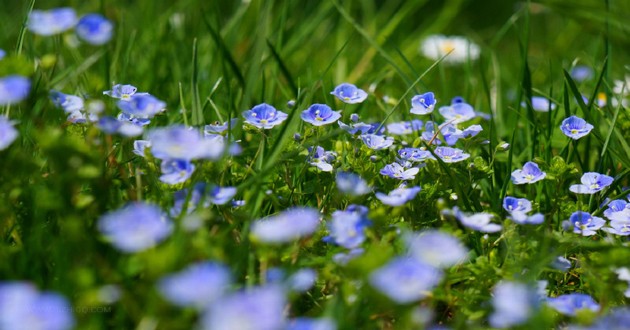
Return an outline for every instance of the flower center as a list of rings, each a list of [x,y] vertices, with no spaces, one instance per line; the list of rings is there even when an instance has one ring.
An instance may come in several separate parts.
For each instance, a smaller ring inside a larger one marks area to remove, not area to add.
[[[572,133],[574,135],[578,133],[578,130],[576,129],[571,129],[570,133],[571,131],[571,135]]]
[[[126,101],[130,99],[131,95],[129,94],[122,94],[121,96],[121,100],[125,100]]]
[[[528,181],[532,181],[534,178],[534,176],[530,174],[529,174],[525,176],[525,180]]]
[[[449,41],[445,41],[441,46],[441,49],[443,53],[448,53],[454,50],[455,50],[455,46],[453,42]]]
[[[268,123],[268,120],[264,119],[261,119],[260,121],[261,125],[262,123],[263,125]]]

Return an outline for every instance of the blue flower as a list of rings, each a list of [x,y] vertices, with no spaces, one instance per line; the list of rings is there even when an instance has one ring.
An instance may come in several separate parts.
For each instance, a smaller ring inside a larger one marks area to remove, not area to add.
[[[333,255],[332,259],[335,263],[343,266],[347,265],[348,262],[360,256],[364,253],[364,249],[362,248],[355,248],[353,249],[352,249],[347,252],[341,252],[334,255]]]
[[[394,143],[394,139],[392,137],[388,137],[380,135],[369,134],[365,134],[360,136],[361,139],[366,146],[371,149],[376,150],[380,150],[388,148]]]
[[[464,138],[474,137],[475,136],[483,130],[482,126],[475,124],[477,125],[472,125],[466,128],[462,131],[462,134]]]
[[[495,328],[505,328],[520,325],[526,322],[536,311],[540,303],[538,298],[534,290],[525,284],[513,282],[500,282],[494,287],[492,301],[494,308],[494,313],[489,318],[490,325]]]
[[[84,110],[84,101],[81,97],[73,95],[68,95],[55,90],[51,90],[50,97],[54,104],[58,107],[62,109],[67,113],[79,112]]]
[[[630,221],[626,220],[622,221],[617,220],[611,220],[608,227],[601,228],[604,230],[612,234],[618,235],[621,236],[626,236],[630,235]]]
[[[414,176],[419,172],[419,168],[414,167],[407,169],[398,163],[390,163],[380,170],[380,174],[387,176],[391,178],[403,180],[412,180],[416,177]]]
[[[552,261],[551,266],[553,268],[562,271],[568,271],[571,267],[572,266],[571,261],[565,258],[566,257],[559,256]]]
[[[303,268],[298,270],[290,276],[287,280],[287,284],[290,289],[295,292],[305,292],[311,289],[315,285],[317,278],[317,272],[310,268]]]
[[[474,118],[476,114],[473,107],[469,104],[462,102],[460,103],[454,103],[449,106],[440,107],[439,111],[442,116],[450,123],[456,124],[464,122]]]
[[[181,307],[194,307],[200,309],[208,306],[223,296],[231,284],[232,281],[229,269],[225,265],[215,262],[203,262],[190,265],[185,269],[177,273],[166,276],[160,279],[157,285],[160,294],[170,302]]]
[[[612,308],[609,314],[599,318],[595,322],[585,329],[592,330],[622,330],[627,329],[630,324],[630,308],[625,306],[619,307]]]
[[[117,102],[118,108],[124,113],[131,115],[138,118],[151,118],[165,109],[166,103],[160,100],[149,94],[133,94],[128,101],[123,99]]]
[[[446,143],[450,146],[454,145],[460,138],[464,138],[464,132],[456,127],[454,124],[448,123],[447,123],[440,125],[438,128]]]
[[[583,174],[581,178],[581,184],[571,185],[569,189],[572,192],[579,194],[593,194],[598,192],[612,184],[614,180],[612,177],[594,172],[588,172]]]
[[[436,230],[426,230],[422,232],[410,234],[404,236],[404,241],[410,256],[419,261],[437,268],[448,268],[464,262],[468,257],[468,249],[462,244],[458,238],[448,233]]]
[[[413,114],[423,115],[432,113],[437,102],[437,101],[434,97],[434,93],[430,92],[412,97],[411,102],[412,107],[410,111]]]
[[[99,14],[87,14],[80,19],[76,25],[75,32],[80,39],[94,45],[103,45],[111,40],[113,32],[113,24],[103,16]]]
[[[542,97],[537,96],[533,96],[531,100],[531,104],[534,111],[541,112],[549,112],[549,110],[553,110],[557,107],[556,106],[555,104],[550,102],[549,99]],[[526,107],[526,103],[522,101],[521,105],[522,107]]]
[[[595,234],[598,229],[602,228],[606,221],[601,218],[592,216],[589,212],[577,211],[570,216],[569,221],[573,227],[573,232],[576,233],[581,234],[584,236],[590,236]]]
[[[595,127],[588,123],[583,119],[575,116],[571,116],[565,119],[564,119],[560,127],[560,128],[565,135],[575,140],[585,136]]]
[[[540,169],[536,163],[530,161],[525,164],[522,169],[517,169],[511,173],[511,179],[514,184],[529,184],[534,183],[543,179],[546,177],[546,173],[540,170]]]
[[[25,99],[28,95],[30,91],[31,84],[29,79],[25,77],[17,75],[5,76],[7,77],[0,78],[0,106],[8,105],[12,104],[17,103]]]
[[[226,131],[230,126],[234,129],[238,122],[238,118],[232,118],[230,122],[228,123],[227,121],[222,124],[218,122],[212,125],[206,125],[204,128],[204,135],[220,134]]]
[[[521,225],[526,224],[530,224],[535,225],[540,224],[544,222],[544,215],[540,213],[536,213],[532,215],[527,215],[526,213],[522,212],[512,212],[510,217],[509,218],[514,222]]]
[[[608,207],[604,212],[604,216],[611,220],[630,222],[630,204],[624,200],[614,200],[608,203]]]
[[[128,101],[130,100],[132,96],[136,94],[137,90],[136,86],[129,85],[115,84],[110,91],[103,91],[103,95],[107,95],[113,98]],[[149,95],[146,93],[138,93],[138,95]]]
[[[132,123],[128,121],[122,121],[109,116],[105,116],[98,119],[96,126],[105,133],[110,134],[118,134],[122,135],[126,137],[134,137],[142,134],[143,130],[142,126],[137,125]]]
[[[481,212],[483,213],[474,213],[469,215],[461,211],[458,207],[455,207],[451,210],[443,210],[442,213],[446,215],[452,215],[456,217],[464,226],[477,231],[488,233],[492,233],[496,232],[501,231],[502,227],[501,225],[490,222],[494,216],[492,214]]]
[[[444,147],[437,147],[434,151],[435,155],[437,155],[443,162],[448,163],[460,162],[469,158],[471,154],[465,153],[461,150],[456,148]]]
[[[169,160],[163,160],[161,166],[162,175],[160,177],[160,181],[172,185],[185,182],[191,177],[196,167],[190,161],[186,160],[171,159]]]
[[[288,115],[284,112],[278,111],[272,106],[265,103],[257,105],[250,110],[243,112],[243,115],[245,119],[245,123],[249,124],[261,129],[270,129],[280,124],[287,119]]]
[[[354,173],[350,172],[339,171],[336,175],[336,181],[337,187],[342,193],[347,194],[353,196],[360,196],[371,192],[371,189],[365,180],[358,175]]]
[[[74,325],[74,319],[72,313],[72,307],[64,297],[54,292],[39,292],[32,284],[25,282],[0,282],[0,305],[2,308],[0,311],[0,328],[5,329],[54,330],[60,330],[71,329]]]
[[[359,210],[354,212],[349,206],[348,209],[344,211],[336,210],[332,215],[332,220],[328,222],[329,236],[325,237],[324,242],[333,243],[348,249],[354,249],[359,247],[365,239],[365,228],[371,224],[367,217],[366,218],[367,212]]]
[[[569,316],[576,316],[579,310],[588,309],[594,312],[598,312],[600,309],[600,307],[590,295],[579,293],[573,293],[571,294],[566,294],[553,298],[547,298],[547,305],[548,305],[560,313]]]
[[[358,133],[363,134],[373,134],[380,135],[384,133],[385,129],[383,126],[377,133],[377,128],[380,127],[380,123],[367,124],[362,122],[352,123],[351,125],[347,125],[339,120],[338,123],[340,128],[349,133],[353,135]]]
[[[49,36],[63,32],[73,28],[77,22],[77,18],[75,10],[71,8],[66,7],[62,8],[56,8],[48,11],[38,10],[34,10],[28,15],[27,28],[35,34],[43,36]]]
[[[112,211],[102,216],[98,221],[98,229],[105,237],[109,241],[119,250],[126,253],[140,252],[153,247],[166,238],[171,234],[173,227],[172,223],[165,217],[157,206],[140,202],[136,202],[115,211]]]
[[[284,290],[281,286],[271,285],[266,286],[250,288],[246,291],[240,291],[224,297],[211,304],[202,317],[201,322],[201,329],[208,330],[228,330],[241,329],[272,330],[283,329],[286,321],[284,312],[286,303],[286,294]]]
[[[0,60],[1,60],[6,56],[6,52],[2,49],[0,49]]]
[[[363,102],[367,98],[368,94],[364,91],[356,87],[355,85],[347,83],[342,83],[336,87],[331,93],[333,95],[343,102],[349,104],[354,104]]]
[[[337,330],[337,326],[333,319],[327,318],[312,318],[301,317],[290,320],[287,326],[284,330]]]
[[[530,201],[524,198],[517,198],[509,196],[506,196],[503,201],[503,208],[509,213],[518,212],[529,213],[532,209],[532,205]]]
[[[391,206],[400,206],[414,199],[417,194],[421,189],[420,187],[415,187],[407,188],[403,186],[393,190],[387,195],[383,193],[378,192],[374,195],[384,204]]]
[[[286,210],[276,215],[255,221],[251,224],[251,236],[257,241],[264,243],[284,243],[291,242],[310,235],[316,231],[320,222],[320,213],[315,209],[307,207],[298,207]]]
[[[571,69],[571,70],[570,74],[575,81],[577,82],[581,82],[586,80],[590,80],[593,77],[594,73],[593,69],[587,66],[583,65],[578,65]]]
[[[435,127],[436,123],[432,121],[427,121],[425,124],[425,130],[421,135],[422,140],[427,141],[425,142],[433,141],[430,143],[437,145],[441,144],[443,142],[436,138],[436,136]]]
[[[192,213],[205,196],[206,188],[206,183],[200,182],[194,185],[189,197],[188,198],[189,190],[187,189],[183,189],[178,191],[174,193],[174,204],[169,213],[172,217],[176,217],[180,215],[183,211],[185,202],[188,200],[188,203],[186,207],[187,214]],[[204,201],[200,207],[208,207],[209,205],[208,201],[204,199]]]
[[[18,131],[12,126],[15,124],[3,115],[0,115],[0,150],[6,149],[16,139],[18,135]]]
[[[336,153],[331,151],[325,151],[321,146],[316,146],[314,151],[312,146],[308,148],[309,155],[307,159],[310,165],[315,166],[322,171],[327,172],[332,172],[333,166],[329,163],[334,161],[336,157]]]
[[[218,159],[222,154],[225,149],[224,140],[215,138],[205,138],[196,130],[191,129],[178,125],[171,126],[152,130],[147,135],[147,140],[151,141],[152,147],[151,151],[154,157],[164,160],[167,159],[180,159],[185,160],[202,159]]]
[[[212,204],[219,205],[223,205],[229,202],[235,196],[237,192],[237,188],[232,186],[227,187],[213,186],[210,190],[209,195],[209,199]]]
[[[146,140],[135,140],[133,144],[134,149],[131,151],[135,154],[139,156],[144,157],[146,156],[145,151],[146,153],[146,149],[151,147],[151,142]]]
[[[341,116],[340,111],[334,111],[328,106],[324,104],[313,104],[306,110],[301,113],[301,117],[304,121],[317,126],[321,126],[325,125],[330,124],[338,120]]]
[[[402,160],[416,162],[424,162],[429,159],[435,160],[435,158],[428,150],[424,150],[419,148],[403,148],[398,151],[398,155]]]
[[[394,123],[391,123],[386,126],[387,130],[390,134],[399,135],[403,135],[410,134],[417,131],[421,130],[423,127],[423,122],[420,120],[413,120],[411,121],[406,121]]]
[[[369,277],[369,281],[372,286],[398,304],[406,304],[418,301],[428,296],[433,289],[438,285],[443,276],[442,271],[413,259],[404,257],[400,257],[392,260],[380,268],[372,272]]]

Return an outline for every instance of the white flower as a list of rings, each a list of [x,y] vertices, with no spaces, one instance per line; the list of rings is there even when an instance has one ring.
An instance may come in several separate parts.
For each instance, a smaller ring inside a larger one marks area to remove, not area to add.
[[[480,51],[480,47],[464,37],[457,36],[432,35],[421,41],[420,51],[424,56],[433,60],[439,60],[443,55],[449,54],[444,60],[445,63],[456,64],[466,62],[466,59],[475,60],[479,57]]]

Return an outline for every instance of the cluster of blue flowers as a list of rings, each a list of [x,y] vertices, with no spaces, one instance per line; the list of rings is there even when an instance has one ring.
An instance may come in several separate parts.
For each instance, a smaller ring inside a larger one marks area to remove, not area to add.
[[[113,35],[113,24],[106,18],[99,14],[93,13],[87,14],[79,18],[75,10],[67,7],[48,10],[33,10],[30,14],[27,21],[27,28],[35,34],[42,36],[51,36],[65,32],[74,28],[77,37],[81,40],[93,45],[102,45],[110,41]]]

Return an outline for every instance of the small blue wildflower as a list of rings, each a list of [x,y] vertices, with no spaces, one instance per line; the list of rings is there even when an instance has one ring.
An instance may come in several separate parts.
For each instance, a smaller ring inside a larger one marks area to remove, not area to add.
[[[361,139],[366,146],[371,149],[375,150],[379,150],[386,149],[393,145],[394,141],[393,137],[388,137],[380,135],[369,134],[365,134],[360,136]]]
[[[550,100],[544,97],[536,96],[532,96],[531,101],[531,105],[533,110],[539,112],[550,112],[548,111],[553,110],[557,107],[556,106],[555,104],[550,102]],[[520,106],[525,107],[528,105],[524,102],[522,102]]]
[[[87,123],[88,120],[84,113],[80,111],[77,111],[70,113],[67,118],[67,121],[71,123],[78,124]]]
[[[384,133],[386,127],[382,127],[378,132],[376,131],[380,124],[380,123],[367,124],[362,122],[356,123],[352,123],[351,125],[347,125],[339,120],[338,122],[340,128],[349,133],[353,135],[358,133],[362,134],[373,134],[380,135]]]
[[[552,261],[551,266],[553,268],[562,271],[567,271],[571,268],[572,264],[571,261],[564,257],[560,256],[559,256]]]
[[[364,249],[362,248],[355,248],[353,249],[352,249],[347,252],[341,252],[334,255],[333,254],[332,260],[337,264],[344,266],[353,259],[354,259],[360,256],[364,253]]]
[[[406,121],[394,123],[387,124],[387,132],[391,134],[398,135],[403,135],[410,134],[417,131],[421,130],[423,127],[423,122],[420,120],[414,120],[410,121]]]
[[[469,104],[463,102],[461,103],[455,103],[448,106],[440,107],[439,111],[442,116],[450,123],[454,124],[458,124],[473,119],[476,115],[474,108]]]
[[[192,175],[195,169],[194,164],[187,160],[182,160],[172,159],[170,160],[163,160],[161,164],[161,168],[162,174],[160,177],[160,181],[172,185],[182,183],[188,180]]]
[[[557,297],[551,298],[553,297],[547,298],[547,305],[551,307],[560,313],[564,315],[571,316],[576,316],[578,311],[585,309],[588,309],[594,312],[598,312],[601,308],[589,294],[575,293],[570,294],[565,294]]]
[[[347,210],[343,211],[338,210],[332,213],[332,220],[328,224],[329,236],[325,237],[323,240],[328,243],[333,243],[348,249],[354,249],[359,247],[365,239],[365,228],[371,225],[371,223],[364,212],[352,212],[349,207]]]
[[[625,306],[617,307],[611,308],[610,312],[606,315],[599,318],[592,324],[586,328],[580,328],[574,329],[587,330],[627,330],[630,326],[630,308]]]
[[[251,236],[258,242],[275,244],[291,242],[310,235],[316,231],[320,222],[320,214],[316,209],[305,207],[298,207],[286,210],[276,215],[255,221],[251,224]]]
[[[61,33],[71,29],[77,24],[77,18],[75,10],[67,7],[57,8],[46,11],[40,10],[32,10],[28,17],[27,23],[27,28],[35,34],[43,36],[49,36]]]
[[[140,127],[148,125],[150,123],[150,119],[145,118],[141,118],[121,112],[117,117],[118,120],[124,122],[128,122]]]
[[[98,119],[96,126],[102,131],[107,134],[118,134],[122,135],[126,137],[134,137],[142,134],[143,130],[142,127],[126,121],[121,121],[115,118],[109,116],[105,116]]]
[[[585,136],[595,127],[588,123],[583,119],[575,116],[571,116],[565,119],[564,119],[560,127],[560,128],[565,135],[575,140]]]
[[[352,196],[359,196],[364,195],[368,193],[372,190],[364,179],[363,179],[357,174],[350,172],[339,171],[336,175],[336,181],[337,187],[339,191],[345,194]]]
[[[389,261],[386,265],[374,271],[369,276],[369,283],[376,289],[398,304],[406,304],[418,301],[428,296],[441,280],[443,276],[442,271],[413,259],[403,257],[399,257]]]
[[[337,326],[333,319],[327,318],[313,318],[300,317],[288,321],[287,327],[283,330],[337,330]]]
[[[400,206],[414,199],[417,194],[421,189],[421,187],[415,187],[407,188],[403,186],[393,190],[387,194],[381,193],[379,192],[375,193],[376,197],[384,204],[391,206]]]
[[[512,212],[510,217],[509,218],[514,222],[521,225],[528,224],[535,225],[540,224],[544,222],[544,215],[541,213],[537,213],[530,215],[525,214],[527,213],[517,211],[516,212]]]
[[[210,188],[209,196],[209,200],[212,204],[219,205],[223,205],[229,202],[235,196],[237,192],[237,188],[229,186],[227,187],[214,186]]]
[[[79,112],[84,110],[84,101],[81,97],[73,95],[68,95],[55,90],[51,90],[50,95],[51,100],[57,107],[63,109],[67,113]]]
[[[594,73],[593,69],[587,66],[583,65],[578,65],[571,69],[570,75],[576,82],[580,82],[584,81],[589,80],[593,77]]]
[[[6,56],[6,52],[2,49],[0,49],[0,60],[1,60]]]
[[[573,232],[585,236],[590,236],[596,234],[596,231],[604,226],[605,222],[602,218],[592,216],[589,212],[577,211],[570,216],[569,220],[573,227]]]
[[[477,125],[472,125],[464,129],[462,132],[463,137],[466,138],[474,137],[475,136],[483,130],[482,126],[475,124]]]
[[[310,268],[303,268],[298,270],[290,276],[287,280],[287,284],[290,289],[295,292],[305,292],[311,289],[315,285],[317,278],[317,272]]]
[[[511,173],[511,179],[514,184],[529,184],[534,183],[543,179],[546,177],[546,173],[540,170],[540,169],[536,163],[530,161],[526,162],[522,169],[517,169]]]
[[[424,162],[429,159],[435,160],[435,158],[428,150],[424,150],[419,148],[403,148],[398,151],[398,156],[399,154],[400,159],[407,161],[418,162]]]
[[[139,252],[153,247],[166,238],[171,234],[173,227],[172,223],[165,217],[157,206],[140,202],[129,204],[121,209],[104,214],[98,221],[98,229],[105,237],[109,241],[120,251],[127,253]]]
[[[250,110],[243,112],[243,115],[245,119],[245,123],[249,124],[261,129],[270,129],[280,124],[289,116],[285,113],[277,110],[272,106],[264,103],[255,106]]]
[[[86,14],[78,22],[75,29],[77,36],[82,40],[93,45],[103,45],[111,40],[113,32],[113,24],[103,16],[99,14]]]
[[[625,221],[630,222],[630,204],[624,200],[614,200],[608,203],[608,208],[604,212],[604,216],[609,219],[612,220]]]
[[[16,139],[18,135],[18,131],[12,126],[15,124],[3,115],[0,115],[0,150],[6,149]]]
[[[446,215],[452,215],[456,217],[464,226],[477,231],[488,233],[492,233],[497,232],[502,230],[502,226],[491,222],[493,215],[485,212],[479,213],[467,214],[463,212],[457,207],[453,207],[453,210],[443,210],[442,213]]]
[[[330,124],[338,120],[341,116],[340,111],[334,111],[328,106],[324,104],[313,104],[306,110],[301,113],[301,117],[304,121],[316,126],[321,126],[325,125]]]
[[[233,130],[234,128],[238,123],[238,118],[232,118],[229,122],[225,121],[222,125],[218,122],[214,123],[216,124],[206,125],[204,128],[204,135],[221,134],[227,130],[231,126]]]
[[[350,115],[350,120],[354,123],[358,123],[359,121],[359,115],[355,113],[354,113]]]
[[[509,213],[518,212],[529,213],[532,209],[532,205],[530,201],[524,198],[517,198],[509,196],[506,196],[503,201],[503,208]]]
[[[200,309],[208,306],[223,296],[232,282],[230,271],[225,265],[214,262],[203,262],[190,265],[180,272],[163,277],[159,281],[157,285],[158,290],[164,298],[175,305],[182,307],[193,307]]]
[[[52,292],[39,292],[32,284],[25,282],[0,282],[0,305],[2,308],[0,311],[0,328],[5,329],[56,330],[64,330],[73,328],[75,322],[72,313],[72,307],[62,295]]]
[[[604,230],[612,234],[622,236],[626,236],[630,235],[630,221],[626,220],[622,221],[617,220],[611,220],[608,227],[601,228]]]
[[[354,104],[363,102],[367,98],[368,94],[363,90],[356,87],[355,85],[347,83],[342,83],[336,87],[331,93],[333,95],[343,102],[349,104]]]
[[[206,330],[226,330],[243,329],[272,330],[283,329],[286,321],[284,312],[286,303],[286,294],[282,286],[272,285],[258,287],[250,288],[246,291],[240,291],[229,295],[219,299],[208,308],[201,319],[201,329]]]
[[[468,159],[470,156],[470,154],[462,152],[464,151],[460,149],[447,147],[437,147],[434,151],[435,155],[437,155],[443,162],[448,163],[453,163],[462,161]]]
[[[115,84],[110,91],[103,91],[103,95],[107,95],[113,98],[118,99],[125,101],[131,100],[131,97],[136,94],[137,90],[136,86],[129,85]],[[138,93],[138,95],[149,95],[146,93]]]
[[[203,203],[199,206],[204,207],[208,207],[209,205],[208,201],[204,199],[207,185],[203,182],[199,182],[194,185],[189,197],[188,197],[189,189],[183,189],[178,191],[174,193],[174,204],[169,213],[173,217],[178,217],[183,211],[185,202],[188,199],[188,203],[186,207],[187,214],[191,214],[204,198]]]
[[[419,261],[437,268],[448,268],[464,262],[468,257],[468,250],[461,242],[458,238],[448,233],[436,230],[426,230],[419,233],[408,234],[403,236],[409,255],[413,258]]]
[[[139,118],[151,118],[165,109],[166,103],[160,100],[149,94],[135,94],[131,96],[129,100],[125,100],[121,99],[117,104],[118,108],[125,113],[133,116]]]
[[[451,104],[464,103],[466,103],[465,99],[463,98],[465,97],[460,96],[456,96],[451,99]]]
[[[309,155],[307,159],[309,164],[316,167],[322,171],[327,172],[332,172],[333,167],[330,163],[334,161],[337,155],[335,152],[329,151],[325,151],[321,146],[316,146],[314,151],[312,146],[308,148]]]
[[[525,284],[504,281],[497,284],[493,290],[492,302],[494,307],[494,313],[489,318],[490,325],[494,328],[506,328],[524,324],[536,311],[540,303],[538,298],[534,290]]]
[[[432,121],[427,121],[425,124],[425,130],[421,135],[421,139],[427,142],[432,141],[431,143],[437,145],[441,144],[443,142],[436,138],[436,134],[435,129],[436,123]]]
[[[395,162],[384,166],[385,167],[380,170],[380,174],[387,176],[391,178],[402,180],[412,180],[416,177],[414,176],[419,172],[419,168],[414,167],[407,169],[398,163]]]
[[[17,75],[5,76],[7,77],[0,78],[0,106],[8,105],[20,102],[26,98],[30,92],[31,84],[29,79],[25,77]]]
[[[197,130],[190,129],[179,125],[166,127],[152,130],[147,134],[147,140],[151,141],[152,147],[151,151],[154,157],[164,160],[167,159],[177,159],[190,160],[203,158],[206,159],[218,159],[222,154],[225,149],[225,145],[223,139],[211,138],[203,138]]]
[[[588,172],[583,174],[581,178],[581,184],[571,185],[569,189],[572,192],[579,194],[594,194],[598,192],[611,185],[614,180],[612,177],[594,172]]]
[[[146,153],[146,149],[151,147],[151,142],[146,140],[135,140],[133,144],[134,149],[131,151],[135,154],[139,156],[144,157],[146,156],[145,151]]]
[[[462,130],[459,129],[454,125],[450,123],[446,123],[441,125],[438,128],[446,143],[450,146],[454,145],[460,138],[464,138],[464,134]]]
[[[437,102],[432,92],[428,92],[423,94],[412,97],[411,101],[412,107],[410,111],[413,114],[423,115],[432,113]]]

